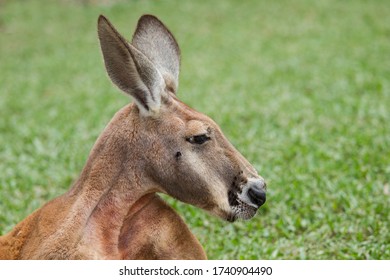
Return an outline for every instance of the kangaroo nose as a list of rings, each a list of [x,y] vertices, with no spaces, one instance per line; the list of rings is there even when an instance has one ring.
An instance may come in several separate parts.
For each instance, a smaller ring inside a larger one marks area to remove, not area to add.
[[[250,199],[253,203],[259,207],[263,205],[266,201],[266,193],[264,189],[266,185],[264,181],[259,179],[259,180],[252,181],[251,184],[250,188],[248,190],[248,195]]]

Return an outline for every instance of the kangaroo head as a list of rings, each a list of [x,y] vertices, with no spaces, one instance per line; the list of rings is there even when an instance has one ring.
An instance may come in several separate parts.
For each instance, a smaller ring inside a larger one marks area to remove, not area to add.
[[[185,202],[204,209],[228,221],[233,221],[238,218],[248,219],[254,216],[257,210],[266,200],[265,190],[266,186],[264,181],[250,164],[228,141],[217,124],[208,117],[192,109],[177,99],[178,80],[180,61],[180,50],[176,41],[168,29],[155,16],[145,15],[140,18],[131,43],[127,42],[104,16],[100,16],[98,22],[98,33],[105,64],[109,76],[114,84],[120,89],[134,98],[136,113],[131,115],[137,125],[137,141],[132,138],[127,145],[142,150],[137,160],[143,167],[143,176],[147,176],[157,186],[157,190]]]

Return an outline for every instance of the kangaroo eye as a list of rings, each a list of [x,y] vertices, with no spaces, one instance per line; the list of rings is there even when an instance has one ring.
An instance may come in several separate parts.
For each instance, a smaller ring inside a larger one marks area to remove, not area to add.
[[[210,137],[205,134],[200,134],[202,135],[198,135],[190,137],[186,139],[188,142],[192,144],[196,144],[200,145],[211,139]]]

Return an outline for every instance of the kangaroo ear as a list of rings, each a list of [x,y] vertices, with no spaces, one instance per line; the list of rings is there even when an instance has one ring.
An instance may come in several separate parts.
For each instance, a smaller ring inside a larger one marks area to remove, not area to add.
[[[134,99],[141,113],[145,115],[152,115],[159,111],[161,104],[161,96],[166,86],[163,78],[160,72],[146,56],[128,43],[105,17],[101,15],[98,20],[98,34],[107,72],[113,83],[120,89],[126,93],[130,94]]]
[[[176,94],[178,85],[180,62],[180,49],[173,35],[163,23],[157,18],[151,15],[143,15],[139,20],[132,41],[132,45],[138,49],[150,59],[162,75],[165,81],[168,90]]]

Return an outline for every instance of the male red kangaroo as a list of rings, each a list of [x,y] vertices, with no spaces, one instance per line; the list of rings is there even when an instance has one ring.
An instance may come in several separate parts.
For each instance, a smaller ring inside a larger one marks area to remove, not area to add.
[[[208,117],[192,109],[177,99],[180,53],[178,45],[170,31],[154,16],[144,15],[139,20],[131,43],[127,42],[104,16],[98,18],[98,34],[107,72],[112,81],[119,89],[133,97],[134,101],[117,112],[96,142],[78,179],[67,193],[49,202],[22,221],[9,233],[0,237],[0,259],[206,259],[206,255],[201,245],[178,214],[155,193],[165,193],[181,201],[201,208],[230,222],[240,219],[251,219],[259,207],[265,203],[265,182],[250,164],[227,140],[216,123]]]

